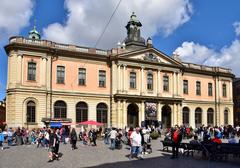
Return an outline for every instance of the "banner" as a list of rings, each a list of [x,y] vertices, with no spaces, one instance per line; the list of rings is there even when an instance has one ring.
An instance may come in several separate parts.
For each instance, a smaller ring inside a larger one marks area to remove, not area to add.
[[[148,119],[152,119],[150,120],[155,119],[156,119],[157,115],[157,103],[151,102],[145,102],[145,118]]]

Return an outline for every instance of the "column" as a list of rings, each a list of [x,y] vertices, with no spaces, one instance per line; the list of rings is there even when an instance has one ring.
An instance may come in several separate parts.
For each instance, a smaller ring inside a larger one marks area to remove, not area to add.
[[[40,81],[41,79],[41,84],[42,86],[46,86],[46,72],[47,62],[47,58],[46,57],[42,57],[42,64],[41,69],[42,67],[41,72],[41,78]]]
[[[117,74],[118,73],[117,77],[118,76],[117,80],[118,78],[118,82],[117,86],[118,88],[117,89],[117,93],[120,93],[121,89],[121,65],[119,63],[117,66],[118,70]]]
[[[141,116],[140,119],[141,117],[140,121],[145,121],[145,109],[144,100],[142,100],[141,103]],[[139,126],[141,123],[142,122],[139,122]]]
[[[158,69],[157,74],[157,96],[161,96],[161,90],[160,92],[161,86],[160,88],[161,83],[160,76],[160,69]]]
[[[125,94],[126,90],[126,66],[128,66],[124,64],[123,67],[123,91]]]
[[[176,89],[177,93],[176,91],[177,96],[180,96],[181,83],[182,83],[180,80],[180,73],[178,71],[177,76],[177,88]]]
[[[117,102],[117,124],[116,125],[119,129],[121,126],[121,120],[120,120],[122,116],[121,115],[121,104],[119,99]]]
[[[233,97],[232,93],[233,95],[232,85],[232,81],[230,81],[229,84],[229,101],[232,101],[232,95]]]
[[[174,71],[173,76],[173,80],[172,85],[173,83],[172,88],[172,93],[174,98],[176,95],[176,73]]]
[[[189,120],[190,124],[189,122],[190,126],[192,126],[192,128],[195,128],[195,111],[190,108],[189,116],[190,120],[190,122]]]
[[[144,86],[144,80],[145,82],[144,77],[144,67],[141,67],[141,95],[143,95],[145,91]]]
[[[158,121],[162,121],[162,105],[159,101],[157,105],[157,119]]]
[[[203,123],[206,127],[207,125],[207,113],[206,109],[203,109],[202,116],[202,125]]]
[[[182,111],[181,104],[179,104],[181,103],[177,104],[178,112],[178,125],[182,125],[183,124]]]
[[[22,54],[18,54],[17,57],[17,79],[16,83],[17,83],[21,84],[22,82],[22,66],[23,68],[22,61],[22,56],[23,58]]]
[[[127,115],[126,104],[126,100],[123,100],[123,106],[122,111],[123,117],[122,124],[122,128],[126,128],[124,127],[127,126]]]

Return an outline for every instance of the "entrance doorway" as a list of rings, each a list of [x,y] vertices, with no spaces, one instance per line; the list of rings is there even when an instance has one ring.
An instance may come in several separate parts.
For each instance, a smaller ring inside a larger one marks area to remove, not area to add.
[[[127,126],[130,127],[134,127],[139,126],[139,110],[138,106],[134,103],[132,103],[128,105],[127,110]]]
[[[164,105],[162,108],[162,127],[165,128],[170,128],[171,126],[171,109],[168,105]]]

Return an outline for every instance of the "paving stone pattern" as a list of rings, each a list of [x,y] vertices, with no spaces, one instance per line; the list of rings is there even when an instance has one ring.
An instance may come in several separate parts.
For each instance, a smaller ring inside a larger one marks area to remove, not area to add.
[[[72,151],[69,144],[66,145],[60,144],[60,153],[62,153],[62,156],[59,161],[55,161],[47,164],[48,158],[48,151],[43,148],[38,148],[34,145],[18,146],[14,146],[4,150],[4,151],[0,150],[0,168],[78,168],[82,167],[119,168],[182,168],[235,168],[240,167],[240,158],[228,161],[220,162],[210,161],[206,160],[202,160],[200,156],[196,155],[193,157],[180,156],[180,158],[174,160],[170,159],[172,153],[164,152],[162,150],[162,146],[159,139],[158,140],[152,140],[153,154],[144,155],[144,160],[140,160],[134,159],[130,160],[126,155],[128,155],[129,151],[128,147],[124,145],[123,148],[124,149],[111,151],[108,146],[104,145],[102,141],[98,141],[96,147],[90,146],[85,146],[78,141],[77,144],[78,149]]]

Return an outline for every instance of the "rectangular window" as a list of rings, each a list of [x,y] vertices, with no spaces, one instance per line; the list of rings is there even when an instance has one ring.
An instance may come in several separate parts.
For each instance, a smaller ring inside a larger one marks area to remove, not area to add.
[[[136,87],[136,73],[134,72],[130,72],[130,87],[131,89],[135,89]]]
[[[222,93],[223,97],[227,97],[226,84],[223,84],[222,87]]]
[[[86,85],[86,69],[84,68],[79,68],[78,76],[79,80],[78,84],[79,82],[79,85]]]
[[[149,90],[153,90],[153,74],[149,73],[147,76],[147,89]]]
[[[65,67],[63,66],[57,66],[57,83],[60,84],[64,84],[65,80]]]
[[[163,76],[163,91],[169,91],[169,77],[167,76]]]
[[[201,84],[198,80],[196,83],[196,95],[201,95]]]
[[[213,95],[212,88],[212,83],[208,83],[208,96],[212,96]]]
[[[183,80],[183,92],[184,94],[188,94],[188,80]]]
[[[28,65],[28,80],[30,80],[35,81],[36,79],[36,63],[32,62],[29,62]]]
[[[106,85],[106,71],[100,70],[99,71],[99,87],[105,87]]]

